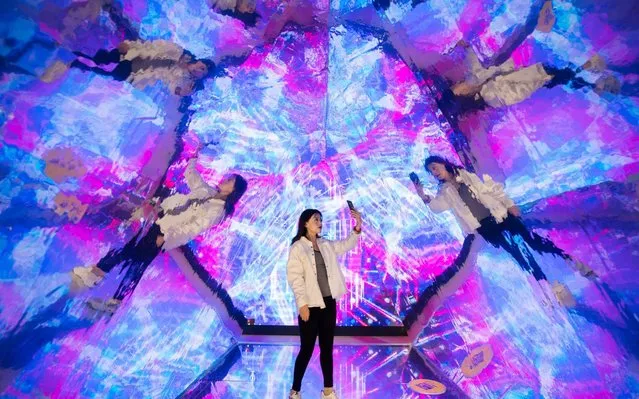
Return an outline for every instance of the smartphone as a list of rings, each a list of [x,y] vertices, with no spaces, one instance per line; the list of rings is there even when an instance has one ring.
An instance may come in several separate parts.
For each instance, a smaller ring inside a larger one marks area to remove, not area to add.
[[[347,200],[348,207],[352,210],[355,210],[354,204],[349,200]]]
[[[409,175],[409,176],[411,180],[414,184],[419,184],[420,182],[420,180],[418,176],[415,172],[411,172]]]

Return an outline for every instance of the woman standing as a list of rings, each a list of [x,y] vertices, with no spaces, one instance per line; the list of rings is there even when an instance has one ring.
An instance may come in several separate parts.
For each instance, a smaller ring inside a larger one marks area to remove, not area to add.
[[[305,371],[312,356],[317,335],[319,334],[320,360],[324,381],[323,399],[337,399],[333,386],[333,345],[336,322],[336,301],[344,294],[346,289],[343,274],[338,264],[337,258],[355,247],[361,232],[362,218],[359,212],[352,209],[351,214],[356,223],[352,232],[346,240],[336,241],[325,240],[320,237],[322,226],[322,213],[314,208],[303,211],[299,219],[297,233],[292,241],[287,266],[287,279],[294,293],[299,313],[298,319],[301,345],[295,364],[293,385],[288,399],[300,399],[301,384]]]
[[[530,254],[523,252],[523,248],[518,245],[515,239],[519,237],[536,252],[556,255],[566,260],[586,278],[594,279],[598,276],[594,271],[559,248],[551,241],[528,230],[520,219],[521,211],[505,193],[502,185],[493,181],[488,175],[484,175],[484,182],[478,176],[438,156],[430,156],[425,161],[425,167],[441,184],[438,194],[433,198],[424,193],[421,183],[415,183],[418,194],[431,210],[437,213],[447,210],[452,211],[468,238],[476,233],[494,246],[505,249],[517,262],[522,269],[532,274],[537,281],[547,281],[547,277],[535,260]]]
[[[209,228],[218,224],[225,218],[232,215],[236,205],[247,189],[247,182],[242,176],[235,174],[226,178],[216,187],[209,187],[195,168],[196,158],[189,160],[185,175],[190,194],[174,194],[161,202],[158,218],[144,234],[140,230],[123,248],[112,250],[94,266],[74,268],[72,274],[74,285],[84,288],[94,287],[101,282],[105,275],[121,263],[129,268],[113,299],[104,303],[98,300],[92,300],[89,304],[97,310],[114,312],[124,297],[130,295],[137,285],[146,269],[161,250],[170,250],[184,245]]]

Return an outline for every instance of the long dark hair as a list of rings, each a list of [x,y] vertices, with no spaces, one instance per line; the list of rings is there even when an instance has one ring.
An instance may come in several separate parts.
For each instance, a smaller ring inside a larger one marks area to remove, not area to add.
[[[295,236],[292,240],[291,245],[299,240],[303,237],[306,236],[307,232],[306,224],[315,214],[323,215],[320,211],[316,209],[307,209],[302,212],[299,218],[298,223],[298,227],[297,232]]]
[[[204,89],[204,81],[216,75],[216,64],[212,61],[208,59],[197,59],[193,58],[188,64],[193,64],[198,62],[202,62],[207,68],[207,73],[202,77],[193,82],[193,93]]]
[[[203,58],[201,59],[196,59],[189,63],[193,63],[202,62],[207,68],[207,73],[201,78],[203,79],[210,78],[208,77],[213,77],[215,73],[216,64],[212,61],[208,59]]]
[[[234,212],[235,206],[247,189],[248,185],[247,181],[239,174],[232,174],[235,179],[233,191],[226,197],[224,206],[225,218],[231,216]]]
[[[424,168],[425,166],[426,171],[430,173],[428,167],[430,164],[437,163],[443,165],[448,173],[452,176],[458,176],[460,170],[463,170],[463,167],[454,164],[448,160],[440,156],[436,155],[431,156],[427,157],[424,163]],[[441,184],[445,181],[439,180]]]

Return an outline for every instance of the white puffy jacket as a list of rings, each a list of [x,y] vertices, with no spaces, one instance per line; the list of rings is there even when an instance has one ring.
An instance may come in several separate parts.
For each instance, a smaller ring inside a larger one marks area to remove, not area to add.
[[[326,308],[322,295],[317,278],[317,272],[313,245],[305,236],[291,245],[287,266],[287,280],[294,293],[298,309],[304,306]],[[326,265],[328,280],[332,297],[337,300],[344,295],[346,289],[344,276],[336,258],[355,248],[360,234],[352,232],[348,238],[344,240],[334,241],[318,239],[318,246]]]
[[[218,193],[217,189],[208,185],[197,171],[195,167],[196,160],[191,158],[185,172],[185,178],[190,191],[187,195],[181,194],[175,194],[165,199],[160,205],[166,214],[155,222],[160,226],[165,242],[162,248],[169,250],[184,245],[206,230],[222,221],[225,215],[224,208],[224,200],[212,198]],[[191,199],[202,199],[202,203],[193,204],[174,216],[168,212],[184,205]]]
[[[502,222],[507,216],[509,208],[515,205],[513,201],[505,194],[502,184],[496,182],[488,175],[483,175],[483,182],[476,174],[460,169],[459,174],[456,178],[457,182],[466,184],[469,188],[472,194],[487,208],[498,223]],[[438,213],[447,210],[451,210],[460,224],[464,233],[469,234],[476,230],[480,225],[479,221],[475,218],[468,207],[461,198],[457,189],[453,184],[448,183],[444,183],[435,197],[428,205],[433,212]]]

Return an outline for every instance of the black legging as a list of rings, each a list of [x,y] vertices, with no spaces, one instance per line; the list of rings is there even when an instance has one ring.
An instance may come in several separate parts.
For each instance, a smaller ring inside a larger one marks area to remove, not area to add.
[[[132,62],[128,60],[121,60],[121,54],[119,50],[116,49],[112,50],[100,50],[92,57],[79,52],[73,52],[77,55],[92,60],[95,64],[99,65],[118,64],[110,71],[108,71],[99,67],[91,67],[77,60],[72,62],[70,66],[86,71],[90,71],[100,75],[113,77],[115,80],[122,81],[126,80],[132,74]]]
[[[324,387],[329,388],[333,387],[333,346],[336,322],[336,301],[330,296],[324,298],[326,308],[322,309],[318,307],[311,307],[309,320],[305,322],[298,315],[298,322],[299,326],[301,347],[295,362],[294,375],[294,379],[292,387],[294,391],[300,391],[303,377],[314,350],[316,338],[319,334],[320,360],[324,381]]]
[[[124,247],[110,251],[98,262],[97,267],[107,273],[120,264],[124,267],[128,266],[126,274],[119,286],[114,296],[115,299],[121,300],[132,293],[141,279],[146,269],[159,253],[161,249],[157,244],[157,237],[162,236],[160,226],[154,223],[149,229],[147,233],[140,238],[142,231],[138,232]]]
[[[487,241],[496,247],[500,247],[506,250],[517,262],[522,269],[533,274],[537,280],[547,280],[546,276],[537,263],[532,255],[526,248],[515,241],[516,237],[519,237],[535,251],[539,253],[547,253],[555,255],[568,260],[572,259],[568,254],[558,247],[550,240],[540,236],[536,233],[529,231],[520,219],[509,214],[503,222],[499,223],[492,217],[488,217],[480,222],[481,226],[476,231]]]

